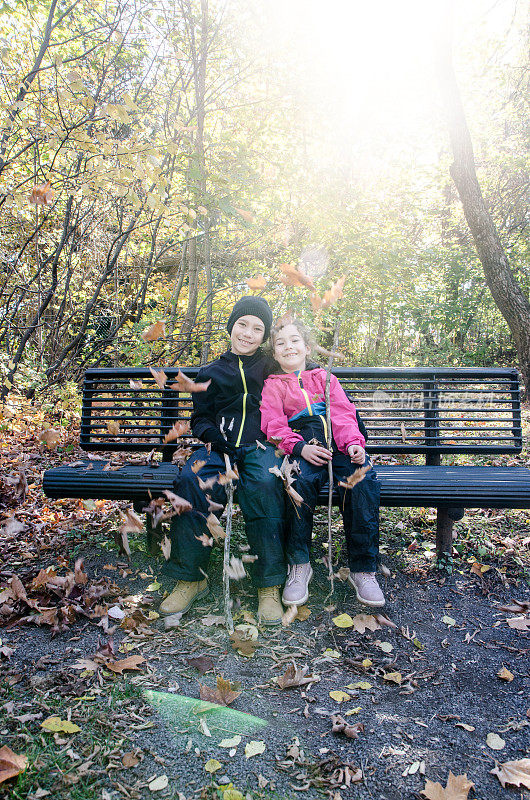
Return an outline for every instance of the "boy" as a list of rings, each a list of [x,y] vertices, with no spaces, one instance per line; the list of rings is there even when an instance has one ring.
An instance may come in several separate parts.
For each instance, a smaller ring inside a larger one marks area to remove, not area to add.
[[[204,575],[208,566],[211,548],[202,544],[200,537],[209,534],[206,522],[209,512],[208,494],[215,503],[226,504],[226,491],[218,482],[206,493],[200,489],[198,478],[204,481],[226,471],[225,454],[238,469],[240,477],[235,485],[236,495],[242,511],[251,552],[259,557],[251,566],[251,576],[258,589],[258,617],[263,624],[280,624],[283,611],[279,589],[287,577],[283,550],[284,508],[283,484],[268,469],[280,463],[261,431],[260,404],[263,384],[271,369],[271,362],[259,347],[268,338],[272,322],[272,312],[267,302],[261,297],[245,296],[235,304],[227,324],[232,347],[215,361],[201,369],[196,382],[212,381],[206,392],[193,393],[192,434],[210,446],[210,453],[205,446],[196,451],[183,468],[176,492],[192,504],[194,510],[172,519],[170,532],[171,556],[162,571],[178,579],[172,592],[162,603],[160,609],[163,614],[185,613],[195,601],[208,592],[208,582]],[[198,460],[207,462],[194,474],[192,466]],[[263,443],[264,449],[257,445],[257,440]]]

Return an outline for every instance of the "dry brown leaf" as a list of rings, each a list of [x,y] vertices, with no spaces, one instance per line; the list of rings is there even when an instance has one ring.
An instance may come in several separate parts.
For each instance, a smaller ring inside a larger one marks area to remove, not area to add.
[[[202,675],[209,671],[214,670],[214,663],[210,657],[206,656],[200,656],[196,657],[191,657],[186,659],[189,666],[193,667],[195,669]]]
[[[359,733],[364,731],[364,726],[362,723],[358,723],[351,725],[340,715],[336,714],[331,716],[332,728],[332,733],[337,734],[341,733],[348,737],[353,739],[358,738]]]
[[[302,605],[302,606],[297,607],[297,617],[300,621],[304,621],[308,619],[312,612],[311,611],[306,605]]]
[[[165,321],[157,321],[148,328],[142,333],[142,339],[147,342],[151,342],[165,336]]]
[[[2,746],[0,749],[0,784],[15,777],[22,773],[26,768],[28,764],[28,760],[25,756],[14,753],[8,746]]]
[[[133,752],[127,752],[122,757],[122,765],[126,768],[137,766],[140,762],[141,759]]]
[[[130,388],[134,390],[139,390],[143,387],[143,383],[142,380],[136,380],[130,379],[129,382]]]
[[[165,559],[165,560],[169,560],[171,553],[171,541],[166,534],[163,539],[160,543],[160,547]]]
[[[210,532],[216,541],[219,539],[223,539],[227,536],[224,530],[221,526],[219,521],[217,517],[211,512],[207,518],[206,523]]]
[[[497,776],[503,788],[508,784],[518,787],[523,786],[530,790],[530,758],[525,758],[517,761],[512,761],[496,764],[495,768],[489,771],[490,773]]]
[[[382,626],[386,626],[392,628],[397,629],[397,625],[387,617],[383,614],[379,613],[375,613],[374,616],[377,622]]]
[[[344,488],[349,489],[353,488],[356,484],[363,480],[367,472],[372,468],[370,464],[357,468],[354,473],[348,476],[345,481],[340,481],[338,485]]]
[[[296,265],[284,263],[278,266],[284,275],[280,278],[283,283],[288,286],[295,286],[308,288],[314,290],[315,288],[314,284],[311,278],[300,271]]]
[[[231,580],[236,580],[236,581],[246,578],[246,573],[245,568],[241,559],[236,558],[235,556],[231,556],[230,563],[225,567],[224,572]]]
[[[162,369],[155,369],[149,366],[149,369],[156,383],[161,390],[164,390],[167,380],[167,376]]]
[[[329,290],[326,291],[323,296],[319,308],[326,309],[330,307],[343,297],[343,291],[346,278],[343,276],[333,283]]]
[[[524,631],[530,631],[530,617],[520,616],[507,619],[506,621],[509,627],[513,629]]]
[[[197,474],[200,469],[207,463],[206,460],[197,459],[193,464],[192,463],[191,469],[194,474]]]
[[[197,475],[197,478],[200,489],[205,492],[212,488],[216,484],[218,480],[217,476],[214,476],[204,481]]]
[[[177,381],[169,386],[170,390],[186,393],[202,392],[206,391],[210,384],[211,380],[201,383],[197,383],[183,373],[179,369],[175,381]]]
[[[140,666],[138,665],[145,663],[146,659],[140,655],[133,655],[118,661],[113,660],[105,661],[104,666],[113,672],[121,674],[126,670],[139,670]]]
[[[49,180],[45,184],[39,185],[35,185],[32,190],[29,197],[29,203],[36,205],[42,205],[46,206],[51,205],[54,196],[54,192],[51,188],[51,184]]]
[[[499,606],[497,610],[502,611],[509,613],[519,613],[523,614],[530,610],[530,601],[525,601],[513,600],[512,604],[504,606]]]
[[[343,582],[347,580],[350,575],[350,569],[347,567],[342,567],[334,574],[334,578],[335,577]]]
[[[282,616],[281,621],[283,627],[287,627],[296,619],[297,615],[297,605],[292,605],[287,607]]]
[[[267,284],[266,280],[262,274],[258,274],[260,275],[247,279],[246,283],[250,290],[259,290],[265,288]]]
[[[283,675],[278,677],[276,682],[278,687],[283,690],[289,688],[303,686],[320,680],[319,676],[308,675],[309,667],[298,668],[295,661],[293,660]]]
[[[211,496],[208,494],[206,494],[206,498],[208,502],[208,511],[213,512],[215,512],[223,509],[224,507],[223,505],[212,500]]]
[[[142,520],[136,513],[132,507],[122,512],[120,511],[121,524],[119,528],[120,533],[141,533],[144,529],[144,525]]]
[[[251,223],[254,221],[254,215],[250,212],[244,209],[239,208],[235,208],[236,213],[243,218],[246,222]]]
[[[200,683],[200,698],[204,700],[224,706],[229,706],[241,695],[240,682],[231,683],[222,676],[217,676],[216,682],[218,687],[214,689]]]
[[[228,484],[235,480],[239,480],[239,475],[238,470],[235,464],[234,467],[229,469],[224,473],[219,473],[218,477],[218,481],[221,486],[227,485]]]
[[[214,543],[214,539],[210,537],[205,533],[204,533],[199,536],[195,536],[196,539],[205,547],[213,547]]]
[[[61,436],[60,432],[54,429],[50,428],[41,431],[38,437],[39,441],[45,443],[47,447],[51,450],[55,449],[61,440]]]
[[[371,615],[362,613],[355,615],[352,619],[353,623],[353,627],[357,632],[362,634],[367,630],[374,631],[382,628],[374,615]]]
[[[233,648],[241,655],[249,657],[253,656],[255,651],[260,645],[256,640],[244,637],[236,630],[229,636]]]
[[[507,668],[503,667],[498,671],[497,675],[499,678],[507,682],[509,682],[513,681],[514,677],[514,676]]]
[[[180,515],[181,513],[188,512],[192,510],[192,504],[187,500],[181,497],[169,490],[164,490],[163,493],[168,499],[170,502],[177,515]]]
[[[424,788],[420,793],[429,800],[467,800],[470,789],[474,787],[473,783],[469,781],[466,774],[458,776],[456,776],[450,771],[445,789],[439,782],[435,783],[427,779]]]
[[[107,429],[111,436],[118,436],[120,433],[120,425],[119,421],[115,420],[107,420],[106,425]]]
[[[191,432],[190,426],[188,421],[176,421],[173,425],[169,432],[165,436],[163,441],[166,444],[176,440],[181,437]],[[189,456],[189,452],[188,450],[185,461]],[[180,449],[177,453],[181,453]],[[185,449],[182,449],[183,454]]]
[[[339,360],[345,360],[346,356],[342,353],[338,351],[331,351],[319,345],[315,345],[314,350],[325,357],[334,359]]]

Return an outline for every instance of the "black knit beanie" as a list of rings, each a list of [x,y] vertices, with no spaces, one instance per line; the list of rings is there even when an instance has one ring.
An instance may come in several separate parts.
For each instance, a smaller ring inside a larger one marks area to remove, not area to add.
[[[241,317],[247,315],[252,315],[257,317],[263,322],[265,329],[263,341],[266,341],[269,336],[272,323],[272,312],[266,300],[259,296],[245,296],[236,302],[227,323],[227,329],[230,335],[236,321]]]

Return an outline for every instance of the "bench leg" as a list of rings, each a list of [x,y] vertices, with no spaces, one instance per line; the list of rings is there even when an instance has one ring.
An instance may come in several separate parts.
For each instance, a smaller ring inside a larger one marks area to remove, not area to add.
[[[436,541],[437,559],[442,565],[450,559],[452,554],[452,547],[453,519],[449,516],[448,509],[444,508],[437,508],[437,522]]]

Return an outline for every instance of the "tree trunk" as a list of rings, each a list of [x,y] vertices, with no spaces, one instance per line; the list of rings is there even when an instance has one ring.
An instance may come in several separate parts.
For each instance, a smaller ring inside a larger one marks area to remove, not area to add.
[[[530,396],[530,304],[511,270],[509,262],[486,204],[477,178],[473,148],[452,60],[452,15],[449,10],[440,27],[441,33],[438,50],[438,63],[441,87],[447,118],[453,156],[454,160],[450,170],[462,204],[465,217],[474,241],[489,289],[513,336],[525,385],[527,397]]]

